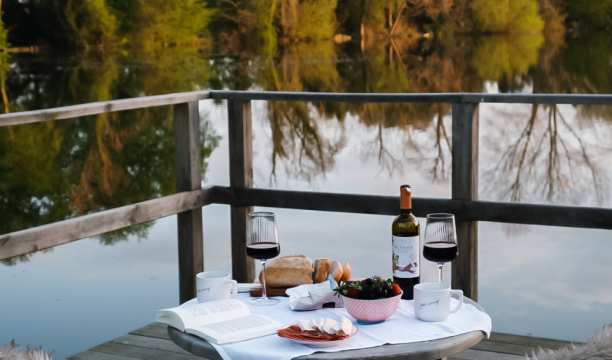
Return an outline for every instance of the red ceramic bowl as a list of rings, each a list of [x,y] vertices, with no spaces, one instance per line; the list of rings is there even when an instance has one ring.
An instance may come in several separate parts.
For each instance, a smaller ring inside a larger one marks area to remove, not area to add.
[[[389,298],[373,300],[352,299],[342,295],[344,305],[349,314],[361,323],[370,324],[383,322],[392,315],[396,311],[403,292],[402,294]]]

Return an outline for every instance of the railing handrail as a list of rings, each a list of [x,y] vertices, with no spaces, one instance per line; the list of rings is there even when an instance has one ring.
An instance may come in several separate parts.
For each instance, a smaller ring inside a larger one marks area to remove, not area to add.
[[[18,125],[62,119],[67,119],[113,112],[171,105],[206,99],[210,98],[210,91],[193,91],[195,92],[178,93],[154,96],[146,96],[134,98],[105,101],[38,110],[19,112],[0,115],[0,127],[12,125]]]
[[[209,99],[287,101],[341,102],[380,103],[509,103],[542,104],[601,105],[612,105],[612,95],[588,94],[526,94],[504,93],[497,94],[479,93],[332,93],[296,92],[253,91],[211,90],[207,91],[199,91],[105,101],[46,109],[4,114],[0,114],[0,127],[80,117],[120,111],[139,109],[157,106],[163,106],[199,100]]]
[[[399,197],[395,196],[332,193],[217,186],[212,185],[199,190],[179,193],[65,220],[18,231],[0,236],[0,260],[64,244],[89,237],[188,211],[212,204],[219,204],[243,207],[259,206],[291,209],[381,215],[396,215],[399,204]],[[601,229],[612,230],[612,209],[588,207],[482,201],[457,200],[444,198],[426,198],[414,197],[413,202],[416,216],[423,217],[432,212],[442,212],[455,213],[457,221],[482,221],[519,224]],[[549,216],[544,220],[540,220],[543,214]]]
[[[380,103],[513,103],[536,104],[560,104],[583,105],[612,105],[612,95],[588,94],[532,94],[500,93],[496,94],[484,93],[336,93],[314,92],[293,92],[259,91],[210,90],[211,99],[246,100],[290,101],[339,102]]]

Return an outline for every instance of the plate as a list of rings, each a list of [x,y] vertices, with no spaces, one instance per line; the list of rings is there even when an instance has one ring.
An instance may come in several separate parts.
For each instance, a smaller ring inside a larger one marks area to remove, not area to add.
[[[335,346],[355,335],[358,331],[357,327],[353,325],[353,332],[347,337],[343,339],[339,340],[298,340],[290,338],[284,338],[295,342],[313,348],[323,348]]]

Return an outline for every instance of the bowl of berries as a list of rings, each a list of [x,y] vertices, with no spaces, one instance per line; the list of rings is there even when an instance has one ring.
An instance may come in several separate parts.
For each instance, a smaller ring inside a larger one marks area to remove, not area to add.
[[[385,280],[377,276],[356,282],[342,282],[334,290],[343,300],[346,311],[361,324],[371,324],[383,322],[393,314],[396,310],[402,295],[400,287],[390,279]]]

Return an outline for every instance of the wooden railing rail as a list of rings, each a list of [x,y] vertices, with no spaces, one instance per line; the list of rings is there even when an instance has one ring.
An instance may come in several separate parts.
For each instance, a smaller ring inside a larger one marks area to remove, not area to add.
[[[153,107],[164,106],[201,100],[210,98],[209,90],[192,92],[133,98],[82,104],[41,110],[29,111],[5,114],[0,114],[0,126],[19,125],[31,123],[43,122],[53,120],[67,119],[113,112],[139,109]]]
[[[382,94],[370,93],[315,93],[291,92],[240,91],[210,90],[141,97],[82,104],[48,109],[5,114],[0,114],[0,127],[80,117],[105,113],[169,105],[207,99],[248,101],[255,100],[280,101],[346,102],[375,103],[502,103],[547,104],[595,105],[612,105],[612,95],[586,94],[500,94],[456,93],[401,94],[386,93]]]
[[[400,197],[377,195],[366,195],[279,190],[235,187],[208,186],[203,189],[180,193],[83,216],[15,232],[0,236],[0,260],[63,244],[164,217],[214,204],[220,204],[241,207],[250,207],[255,206],[290,209],[377,215],[396,215]],[[446,212],[456,214],[457,220],[464,221],[481,221],[518,224],[600,229],[612,230],[612,209],[587,207],[563,206],[483,201],[474,201],[415,197],[413,201],[416,216],[423,217],[432,212]]]
[[[478,200],[474,201],[437,198],[428,198],[414,197],[413,202],[415,216],[424,217],[429,213],[440,212],[454,213],[458,221],[481,221],[518,224],[600,229],[612,230],[612,209],[602,208],[515,203]],[[267,189],[212,186],[208,188],[206,203],[222,204],[236,206],[255,206],[304,210],[381,215],[398,215],[399,197],[394,196],[329,193],[305,191],[273,190]]]
[[[246,91],[245,91],[210,90],[211,99],[243,100],[290,101],[335,102],[380,103],[510,103],[533,104],[560,104],[583,105],[612,105],[612,95],[586,94],[523,94],[505,93],[499,94],[477,93],[416,93],[412,94],[402,93],[331,93],[297,92]]]
[[[232,266],[234,278],[241,282],[254,280],[255,274],[254,262],[245,255],[247,213],[256,206],[387,215],[395,215],[398,210],[398,197],[253,189],[252,166],[251,100],[288,101],[382,103],[452,103],[452,199],[414,198],[415,214],[420,217],[432,212],[456,213],[460,255],[453,263],[453,288],[462,288],[467,296],[477,300],[477,221],[605,229],[612,229],[612,209],[478,201],[478,153],[479,103],[569,104],[574,105],[612,105],[612,95],[522,94],[492,94],[458,93],[430,94],[315,93],[209,90],[102,102],[0,115],[0,127],[25,124],[159,106],[174,105],[175,149],[177,194],[0,236],[0,260],[55,246],[178,213],[179,282],[181,303],[195,297],[195,274],[203,270],[202,207],[212,203],[231,205],[232,247]],[[201,171],[199,147],[199,99],[227,100],[229,122],[230,187],[215,186],[201,189]]]
[[[0,260],[1,260],[56,246],[130,226],[154,220],[186,211],[196,209],[211,203],[210,196],[210,187],[205,189],[179,193],[147,201],[116,208],[27,229],[3,235],[0,235]]]

